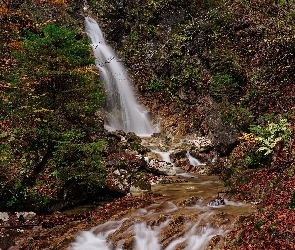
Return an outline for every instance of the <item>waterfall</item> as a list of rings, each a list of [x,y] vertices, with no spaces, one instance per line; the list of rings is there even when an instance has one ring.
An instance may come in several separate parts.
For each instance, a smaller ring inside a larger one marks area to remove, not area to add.
[[[107,94],[106,99],[105,116],[106,128],[109,130],[123,130],[126,132],[134,132],[139,135],[151,135],[154,131],[146,111],[137,102],[127,73],[123,65],[119,60],[116,54],[105,42],[102,31],[96,21],[89,17],[85,17],[85,23],[86,31],[92,42],[92,46],[96,60],[96,64],[99,69],[101,80],[105,83]]]

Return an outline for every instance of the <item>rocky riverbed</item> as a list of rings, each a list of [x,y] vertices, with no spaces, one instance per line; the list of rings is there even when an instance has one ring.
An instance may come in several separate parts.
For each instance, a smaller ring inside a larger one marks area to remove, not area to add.
[[[146,234],[146,240],[159,242],[159,250],[174,244],[175,248],[166,249],[185,249],[197,239],[202,239],[204,243],[196,242],[194,246],[200,246],[192,249],[204,249],[207,244],[207,249],[215,249],[224,245],[223,237],[228,231],[234,228],[235,223],[241,215],[247,215],[252,211],[252,207],[247,204],[232,202],[217,196],[223,185],[216,176],[198,176],[194,178],[189,177],[183,178],[173,177],[173,183],[152,185],[152,193],[145,193],[138,196],[130,195],[106,204],[90,208],[86,213],[84,207],[78,207],[72,210],[63,211],[62,213],[48,216],[33,215],[23,219],[11,215],[9,220],[1,228],[1,249],[7,249],[13,245],[12,249],[103,249],[105,248],[87,248],[87,246],[94,247],[100,233],[108,233],[108,223],[116,224],[116,228],[105,240],[105,246],[111,247],[106,249],[150,249],[148,248],[137,248],[135,238],[138,233]],[[148,235],[148,231],[154,231],[154,235]],[[92,228],[96,228],[91,231],[86,231]],[[182,239],[177,242],[178,237]]]
[[[228,231],[234,228],[236,219],[242,215],[248,215],[251,211],[251,206],[241,203],[231,202],[225,199],[223,184],[216,175],[206,175],[211,172],[215,165],[226,160],[219,157],[207,138],[193,136],[184,138],[164,136],[160,134],[147,138],[140,138],[131,133],[117,132],[111,134],[110,138],[117,141],[116,146],[120,145],[120,150],[116,149],[106,159],[106,167],[109,171],[108,177],[108,184],[114,191],[121,193],[123,197],[107,202],[94,203],[82,206],[78,206],[73,209],[57,212],[51,215],[38,215],[34,213],[1,213],[0,224],[0,249],[7,249],[137,249],[135,250],[146,249],[148,242],[152,242],[159,249],[205,249],[216,249],[224,244],[223,237]],[[93,248],[101,234],[105,235],[105,239],[100,239],[101,248]],[[113,223],[110,232],[109,223]],[[85,233],[78,233],[85,230]]]

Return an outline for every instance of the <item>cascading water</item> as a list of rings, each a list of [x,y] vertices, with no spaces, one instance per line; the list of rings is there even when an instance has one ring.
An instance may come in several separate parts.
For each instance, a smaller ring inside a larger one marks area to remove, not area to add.
[[[223,235],[227,232],[222,228],[214,228],[207,222],[215,213],[208,208],[200,206],[203,211],[196,216],[192,221],[186,221],[184,226],[175,231],[178,237],[171,237],[170,233],[173,232],[173,228],[177,223],[177,219],[173,219],[174,216],[181,219],[183,215],[178,214],[179,208],[171,202],[164,202],[160,204],[154,204],[145,209],[139,209],[135,215],[131,218],[125,218],[119,221],[109,221],[88,231],[81,232],[74,243],[72,243],[68,250],[121,250],[125,249],[144,250],[173,250],[177,249],[190,250],[202,250],[215,235]],[[126,242],[129,238],[133,238],[133,247],[127,247]],[[193,214],[193,207],[190,207],[188,213]]]
[[[244,203],[239,203],[231,202],[226,200],[222,203],[217,200],[216,195],[223,188],[223,184],[217,176],[196,175],[187,173],[183,174],[179,172],[178,176],[174,178],[175,182],[168,184],[162,184],[152,185],[152,193],[162,194],[154,199],[154,203],[146,207],[135,210],[130,209],[127,213],[113,217],[108,221],[95,227],[88,231],[83,231],[79,233],[74,242],[70,244],[68,250],[149,250],[200,250],[209,249],[207,247],[213,237],[217,237],[211,242],[216,242],[232,229],[232,216],[248,214],[249,207],[246,207]],[[170,156],[171,151],[163,152],[158,148],[154,148],[158,144],[155,137],[151,137],[152,153],[155,153],[162,157],[162,160],[170,162]],[[203,164],[187,153],[190,164]],[[148,145],[149,138],[145,138],[145,145]],[[170,146],[177,150],[176,144]]]
[[[105,119],[106,123],[106,128],[109,130],[123,130],[126,132],[134,132],[138,135],[150,135],[155,132],[147,114],[147,113],[137,102],[130,83],[127,72],[115,53],[105,42],[101,29],[95,20],[87,16],[85,19],[86,32],[92,41],[92,46],[96,60],[96,64],[99,69],[101,79],[104,83],[107,91],[105,112],[106,111]]]
[[[151,205],[143,209],[131,210],[124,218],[111,220],[88,231],[80,232],[75,241],[69,246],[68,250],[121,250],[125,249],[140,250],[173,250],[177,249],[190,250],[199,250],[204,249],[215,235],[225,235],[231,226],[227,224],[229,220],[225,217],[228,211],[234,211],[238,214],[236,208],[232,210],[228,207],[240,206],[240,204],[233,203],[220,206],[214,206],[215,203],[210,204],[206,201],[216,194],[223,186],[216,177],[196,176],[179,171],[178,175],[182,175],[187,181],[171,184],[162,188],[159,184],[152,188],[152,192],[163,194]],[[92,45],[96,59],[96,63],[100,71],[101,76],[107,87],[107,113],[106,118],[109,129],[122,129],[127,132],[131,131],[141,135],[147,135],[154,132],[145,111],[136,102],[126,73],[122,64],[117,60],[114,52],[105,44],[102,33],[95,20],[87,17],[85,21],[87,33],[92,40]],[[171,162],[169,156],[172,151],[164,152],[157,148],[150,151],[159,155],[163,161]],[[187,157],[191,165],[204,165],[188,153]],[[199,196],[196,205],[190,205],[191,198]]]

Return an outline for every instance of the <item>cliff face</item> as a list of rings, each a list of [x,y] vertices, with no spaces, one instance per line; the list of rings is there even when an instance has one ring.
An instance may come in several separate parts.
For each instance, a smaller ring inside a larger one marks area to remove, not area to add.
[[[286,1],[269,1],[264,3],[232,1],[179,1],[175,0],[163,1],[146,1],[142,3],[130,0],[124,1],[88,1],[91,15],[95,16],[106,35],[108,41],[120,55],[128,68],[140,101],[149,108],[155,119],[161,117],[161,125],[166,132],[173,134],[197,133],[219,137],[219,133],[212,130],[236,131],[234,136],[243,131],[247,131],[249,125],[257,123],[260,116],[267,114],[280,115],[290,112],[294,105],[294,75],[291,71],[294,67],[294,5]],[[33,30],[36,23],[43,23],[49,20],[75,27],[83,34],[83,1],[9,1],[1,6],[2,24],[2,38],[1,80],[4,84],[14,63],[11,52],[19,47],[19,37],[29,30]],[[6,98],[3,94],[6,88],[2,88],[1,95]]]

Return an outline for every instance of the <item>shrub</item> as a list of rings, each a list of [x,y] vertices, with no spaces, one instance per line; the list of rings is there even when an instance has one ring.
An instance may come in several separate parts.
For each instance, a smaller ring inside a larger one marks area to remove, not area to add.
[[[257,150],[258,151],[263,151],[264,155],[268,155],[272,153],[276,145],[281,142],[285,145],[286,145],[290,138],[291,134],[290,124],[286,121],[288,120],[284,118],[280,119],[278,123],[271,122],[267,124],[268,125],[264,128],[259,125],[255,126],[253,126],[249,129],[252,131],[256,134],[256,139],[258,142],[259,146]]]

